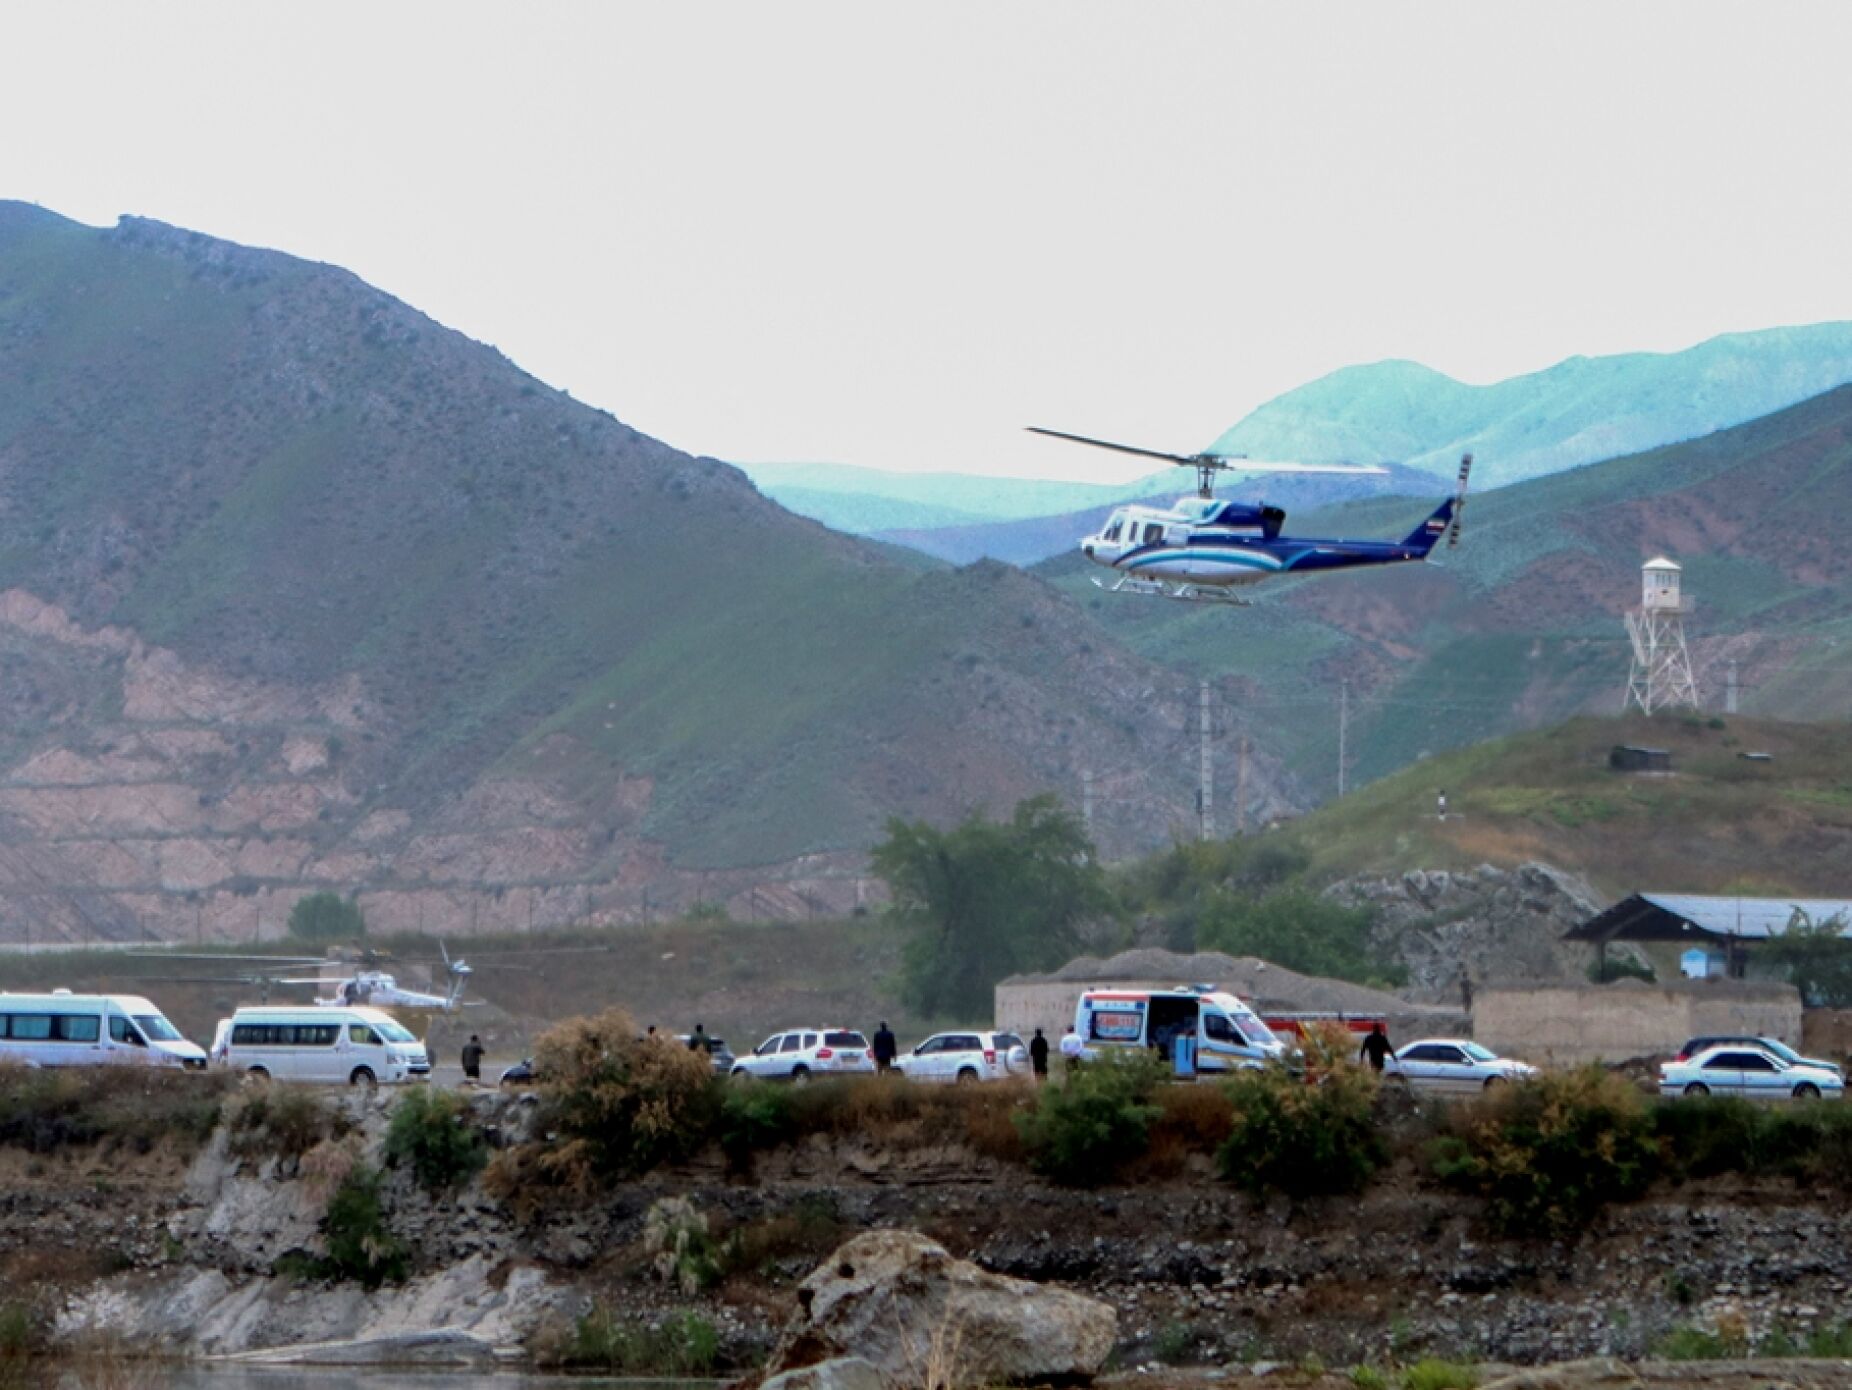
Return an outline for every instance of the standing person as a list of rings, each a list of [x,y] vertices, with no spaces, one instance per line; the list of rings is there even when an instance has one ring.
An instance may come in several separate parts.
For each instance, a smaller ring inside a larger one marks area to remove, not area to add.
[[[1443,821],[1447,818],[1447,798],[1444,789],[1437,792],[1437,818]]]
[[[1459,977],[1459,986],[1462,1010],[1467,1014],[1471,1015],[1473,1004],[1473,985],[1466,968],[1462,966]]]
[[[703,1024],[698,1021],[686,1044],[689,1051],[696,1051],[711,1052],[708,1036],[705,1033]]]
[[[1065,1060],[1066,1070],[1071,1073],[1079,1069],[1085,1045],[1070,1024],[1060,1041],[1060,1050]]]
[[[1041,1027],[1037,1027],[1029,1044],[1029,1052],[1034,1078],[1038,1084],[1046,1082],[1048,1074],[1049,1045]]]
[[[1393,1052],[1383,1024],[1379,1022],[1373,1025],[1371,1032],[1365,1036],[1359,1054],[1360,1058],[1367,1059],[1372,1069],[1379,1074],[1384,1071],[1385,1061]]]
[[[465,1079],[474,1084],[480,1084],[481,1076],[481,1063],[485,1052],[478,1035],[472,1034],[461,1052],[461,1062]]]
[[[886,1021],[882,1019],[873,1039],[873,1057],[879,1074],[883,1074],[891,1070],[897,1053],[897,1042]]]

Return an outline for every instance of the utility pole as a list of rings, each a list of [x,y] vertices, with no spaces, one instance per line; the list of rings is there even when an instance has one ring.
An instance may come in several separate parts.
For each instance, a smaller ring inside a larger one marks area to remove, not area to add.
[[[1346,793],[1347,769],[1348,680],[1341,682],[1340,691],[1340,707],[1337,774],[1338,782],[1338,796],[1342,797]]]
[[[1237,835],[1245,834],[1246,800],[1249,746],[1248,736],[1244,733],[1240,738],[1238,746],[1238,760],[1235,811],[1235,831]]]
[[[1738,661],[1732,657],[1728,663],[1726,677],[1725,713],[1733,715],[1738,712]]]
[[[1093,837],[1093,775],[1091,767],[1083,767],[1081,771],[1082,797],[1082,816],[1084,833],[1090,842]]]
[[[1200,681],[1199,691],[1200,711],[1200,770],[1199,803],[1200,837],[1204,842],[1213,838],[1213,789],[1212,774],[1210,682],[1205,678]]]

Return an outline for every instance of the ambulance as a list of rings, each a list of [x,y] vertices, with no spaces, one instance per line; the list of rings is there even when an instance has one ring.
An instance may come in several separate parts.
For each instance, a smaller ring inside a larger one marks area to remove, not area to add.
[[[1244,1001],[1209,984],[1156,990],[1105,988],[1085,990],[1078,1002],[1074,1027],[1083,1045],[1083,1058],[1104,1056],[1120,1049],[1154,1049],[1182,1075],[1226,1073],[1244,1069],[1258,1069],[1270,1061],[1289,1061],[1289,1049]]]

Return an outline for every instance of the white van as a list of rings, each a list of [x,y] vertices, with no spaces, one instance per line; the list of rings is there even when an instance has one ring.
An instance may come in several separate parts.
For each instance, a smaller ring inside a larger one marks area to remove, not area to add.
[[[361,1085],[394,1084],[429,1078],[430,1065],[425,1047],[410,1031],[382,1010],[365,1006],[239,1007],[231,1020],[223,1052],[224,1064],[255,1076],[280,1080]]]
[[[205,1069],[206,1053],[183,1037],[155,1005],[140,996],[76,994],[65,988],[42,994],[0,993],[0,1058],[36,1067],[124,1064]]]
[[[1097,989],[1083,992],[1076,1009],[1075,1030],[1085,1049],[1082,1055],[1099,1055],[1109,1050],[1150,1048],[1158,1051],[1168,1063],[1176,1060],[1175,1041],[1181,1036],[1194,1041],[1194,1070],[1205,1074],[1257,1068],[1270,1060],[1285,1060],[1289,1050],[1241,999],[1207,986],[1184,986],[1169,990]]]

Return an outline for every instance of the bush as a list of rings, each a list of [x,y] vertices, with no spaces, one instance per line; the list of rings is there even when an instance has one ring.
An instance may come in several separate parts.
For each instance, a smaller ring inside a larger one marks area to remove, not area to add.
[[[566,1020],[539,1037],[535,1049],[535,1067],[541,1081],[545,1126],[558,1134],[559,1142],[540,1156],[539,1170],[552,1180],[579,1189],[638,1174],[694,1151],[710,1135],[717,1093],[707,1057],[665,1038],[641,1038],[628,1012],[614,1008],[594,1017]]]
[[[708,1220],[687,1197],[671,1197],[658,1200],[646,1212],[642,1243],[659,1277],[674,1283],[687,1295],[697,1294],[719,1281],[722,1271],[710,1233]]]
[[[545,1358],[559,1366],[635,1376],[697,1376],[713,1370],[718,1361],[718,1336],[712,1323],[697,1314],[686,1312],[669,1317],[655,1327],[625,1321],[601,1305],[580,1317],[564,1345]]]
[[[1403,1371],[1402,1380],[1403,1390],[1473,1390],[1478,1383],[1477,1373],[1472,1367],[1431,1358],[1426,1358]]]
[[[32,1380],[29,1368],[34,1360],[46,1351],[48,1342],[47,1320],[40,1310],[28,1303],[10,1300],[0,1304],[0,1387],[23,1386]]]
[[[1592,1065],[1572,1072],[1549,1073],[1457,1108],[1452,1117],[1453,1133],[1437,1141],[1432,1153],[1435,1170],[1442,1178],[1486,1196],[1490,1223],[1502,1233],[1523,1236],[1563,1236],[1578,1232],[1606,1203],[1639,1197],[1659,1170],[1660,1151],[1644,1096],[1627,1081]]]
[[[34,1069],[0,1063],[0,1144],[43,1154],[69,1146],[114,1141],[146,1153],[157,1143],[178,1142],[190,1148],[202,1146],[217,1125],[226,1095],[236,1082],[223,1075],[124,1067]]]
[[[307,1153],[325,1141],[337,1141],[353,1131],[352,1123],[314,1087],[286,1084],[267,1084],[250,1087],[229,1109],[227,1119],[230,1152],[241,1158],[274,1157],[293,1172]]]
[[[1738,1098],[1689,1097],[1660,1104],[1653,1113],[1653,1129],[1661,1144],[1665,1165],[1681,1177],[1704,1177],[1729,1172],[1755,1177],[1784,1176],[1811,1187],[1845,1187],[1852,1184],[1852,1113],[1837,1105],[1796,1105],[1769,1109]]]
[[[1783,1174],[1809,1187],[1836,1187],[1842,1189],[1852,1185],[1852,1112],[1840,1104],[1796,1104],[1771,1111],[1763,1117],[1764,1139],[1755,1156],[1765,1171]]]
[[[365,936],[364,917],[356,902],[343,898],[335,892],[324,890],[306,896],[295,903],[289,914],[287,928],[291,936],[304,942],[323,942],[355,939]]]
[[[1753,1172],[1763,1168],[1769,1113],[1744,1099],[1721,1097],[1690,1097],[1657,1105],[1652,1112],[1653,1127],[1667,1166],[1682,1177],[1707,1177],[1726,1172]]]
[[[785,1144],[796,1136],[797,1128],[790,1098],[796,1093],[793,1089],[750,1083],[739,1083],[727,1086],[720,1104],[717,1131],[719,1142],[730,1166],[737,1172],[750,1173],[754,1153]]]
[[[468,1102],[454,1092],[422,1088],[406,1092],[395,1106],[382,1147],[389,1164],[406,1163],[421,1186],[433,1192],[455,1187],[474,1177],[487,1162],[487,1146]]]
[[[379,1173],[362,1165],[354,1169],[331,1196],[322,1222],[328,1252],[315,1271],[325,1278],[358,1280],[370,1289],[389,1281],[398,1281],[406,1275],[407,1249],[388,1229],[379,1196]]]
[[[1152,1124],[1161,1111],[1150,1099],[1167,1072],[1154,1053],[1111,1054],[1072,1073],[1063,1086],[1043,1088],[1034,1106],[1013,1118],[1032,1168],[1064,1185],[1089,1186],[1109,1180],[1121,1165],[1145,1153]]]
[[[1214,894],[1205,905],[1196,933],[1198,949],[1254,956],[1309,974],[1367,982],[1404,983],[1407,971],[1396,961],[1376,958],[1369,938],[1374,913],[1368,908],[1350,907],[1298,887],[1285,887],[1257,899],[1226,893]]]
[[[1372,1116],[1377,1083],[1374,1074],[1346,1064],[1324,1068],[1312,1067],[1303,1079],[1277,1066],[1239,1073],[1225,1085],[1233,1110],[1231,1129],[1217,1156],[1222,1175],[1256,1194],[1271,1189],[1295,1197],[1358,1192],[1388,1158]]]

